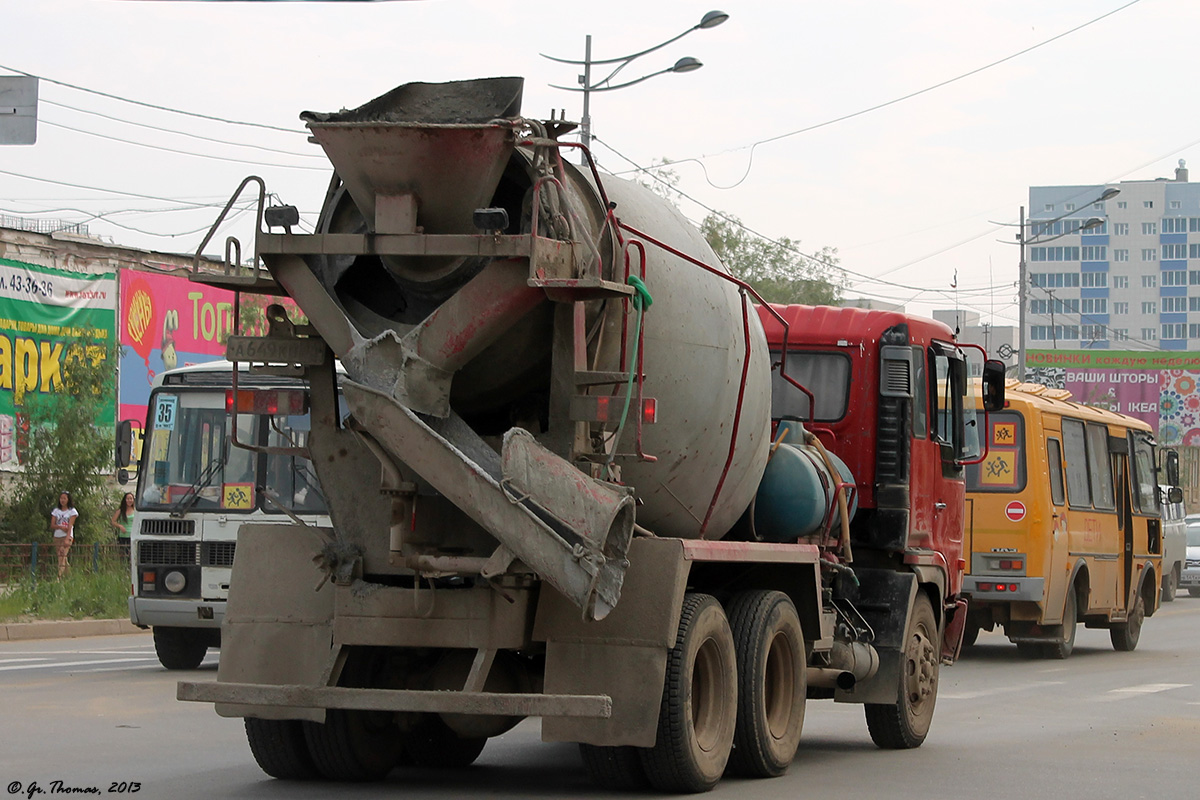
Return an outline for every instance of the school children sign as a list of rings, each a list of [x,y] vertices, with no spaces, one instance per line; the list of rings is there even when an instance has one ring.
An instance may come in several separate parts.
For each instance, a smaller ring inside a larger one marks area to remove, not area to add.
[[[62,375],[69,344],[81,337],[89,337],[102,346],[111,343],[115,336],[115,305],[117,286],[116,273],[82,274],[0,258],[0,467],[12,467],[19,461],[19,445],[23,443],[22,430],[28,430],[26,407],[31,395],[63,391]],[[96,424],[111,428],[115,415],[114,398],[110,398]],[[103,358],[105,347],[99,346],[85,357]]]

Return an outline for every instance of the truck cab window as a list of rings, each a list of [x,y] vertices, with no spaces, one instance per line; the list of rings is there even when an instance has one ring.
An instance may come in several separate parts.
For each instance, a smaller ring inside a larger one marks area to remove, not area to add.
[[[789,376],[814,393],[816,405],[815,421],[830,422],[840,420],[845,414],[849,403],[851,374],[850,360],[840,353],[795,351],[789,348],[786,364],[786,370]],[[778,419],[789,417],[807,421],[810,416],[808,397],[782,377],[779,369],[772,371],[772,417]],[[779,352],[773,352],[772,356],[773,362],[779,360]]]

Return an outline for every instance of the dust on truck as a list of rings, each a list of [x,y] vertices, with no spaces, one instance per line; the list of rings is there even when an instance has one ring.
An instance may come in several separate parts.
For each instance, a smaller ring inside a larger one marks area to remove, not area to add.
[[[266,368],[303,365],[311,397],[310,453],[328,502],[332,528],[246,526],[240,532],[216,683],[180,683],[180,699],[213,702],[223,716],[243,717],[251,750],[264,771],[280,779],[377,780],[399,765],[461,767],[525,717],[541,717],[542,740],[578,742],[588,774],[602,786],[696,792],[712,788],[725,771],[763,777],[783,774],[797,750],[807,697],[863,703],[872,740],[889,749],[919,746],[930,728],[940,666],[958,648],[960,552],[926,530],[938,513],[961,520],[961,462],[966,456],[967,363],[945,329],[937,345],[945,375],[932,375],[899,324],[878,340],[858,339],[849,408],[867,401],[878,413],[849,415],[851,428],[829,438],[835,423],[807,418],[772,421],[772,403],[824,397],[823,375],[802,387],[792,347],[813,333],[770,306],[757,311],[747,286],[731,279],[698,232],[671,206],[644,188],[566,162],[578,146],[558,139],[572,125],[520,117],[521,78],[500,78],[442,84],[407,84],[352,111],[302,115],[336,170],[314,234],[291,233],[295,209],[261,207],[255,252],[265,268],[248,275],[231,263],[223,283],[245,291],[285,292],[301,307],[314,333],[230,339],[229,355]],[[846,451],[871,441],[879,463],[895,461],[883,488],[878,463],[852,476]],[[760,312],[780,329],[780,359],[770,353]],[[333,380],[335,357],[344,367],[345,423]],[[947,477],[956,490],[944,496],[924,485]],[[919,444],[910,419],[927,421]],[[916,410],[937,391],[946,402]]]

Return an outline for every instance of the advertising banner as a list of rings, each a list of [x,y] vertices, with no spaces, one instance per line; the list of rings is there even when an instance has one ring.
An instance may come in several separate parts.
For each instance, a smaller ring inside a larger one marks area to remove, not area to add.
[[[1114,411],[1144,420],[1158,432],[1158,443],[1163,446],[1200,445],[1200,398],[1195,391],[1200,376],[1200,352],[1083,350],[1079,351],[1058,350],[1054,351],[1031,351],[1026,366],[1027,380],[1071,391],[1073,401]]]
[[[82,274],[0,258],[0,468],[14,466],[19,462],[23,431],[29,430],[25,407],[30,394],[45,394],[62,391],[62,372],[69,344],[81,337],[90,337],[100,344],[111,343],[115,335],[115,307],[117,283],[115,273]],[[95,423],[106,428],[113,425],[115,408],[110,400]]]
[[[182,277],[122,269],[120,276],[121,308],[118,340],[123,348],[120,364],[119,395],[120,399],[119,418],[134,420],[138,426],[144,423],[152,383],[155,375],[164,370],[224,358],[226,336],[235,328],[233,292],[192,282]]]

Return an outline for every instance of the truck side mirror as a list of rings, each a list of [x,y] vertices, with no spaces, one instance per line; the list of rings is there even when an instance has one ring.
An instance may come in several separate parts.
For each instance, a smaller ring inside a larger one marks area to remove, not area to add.
[[[1182,487],[1172,485],[1168,490],[1167,495],[1168,503],[1175,504],[1183,502],[1184,497]]]
[[[1180,485],[1179,465],[1179,456],[1178,451],[1172,450],[1168,450],[1165,457],[1166,475],[1166,483],[1172,487],[1176,487]]]
[[[986,411],[991,412],[1000,410],[1004,407],[1006,372],[1004,362],[994,359],[989,359],[984,362],[982,381],[983,404]]]

